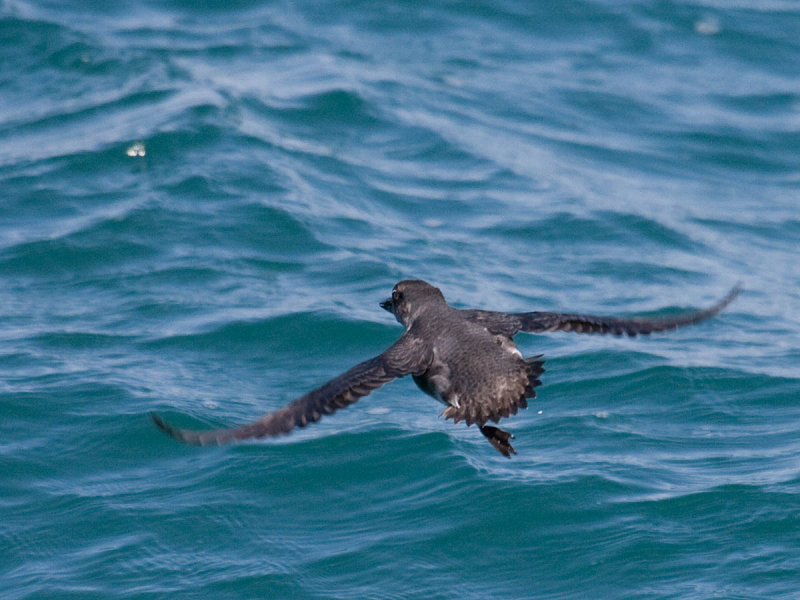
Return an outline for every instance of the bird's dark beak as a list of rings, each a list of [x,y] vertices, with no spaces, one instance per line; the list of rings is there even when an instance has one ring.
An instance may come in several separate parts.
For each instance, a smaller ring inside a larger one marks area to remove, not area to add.
[[[379,303],[380,307],[389,312],[394,312],[392,311],[393,305],[393,303],[391,298],[387,298],[387,299]]]

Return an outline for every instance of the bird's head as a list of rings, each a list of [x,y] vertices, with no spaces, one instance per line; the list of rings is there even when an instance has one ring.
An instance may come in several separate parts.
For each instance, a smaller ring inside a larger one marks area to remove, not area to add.
[[[421,280],[404,280],[394,286],[391,297],[380,303],[381,307],[394,315],[396,319],[408,329],[423,308],[440,303],[446,304],[444,297],[439,289]]]

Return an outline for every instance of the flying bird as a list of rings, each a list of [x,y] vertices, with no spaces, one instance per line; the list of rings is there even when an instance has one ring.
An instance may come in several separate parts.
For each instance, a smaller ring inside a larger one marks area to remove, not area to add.
[[[535,398],[544,371],[542,355],[524,358],[512,339],[518,332],[539,333],[554,331],[637,336],[701,322],[717,314],[735,298],[741,289],[738,285],[712,307],[666,318],[620,318],[567,313],[543,312],[510,313],[450,307],[439,289],[421,280],[404,280],[395,285],[390,296],[379,305],[391,313],[405,328],[403,335],[383,353],[363,362],[278,410],[242,426],[208,431],[195,431],[173,427],[156,414],[151,415],[156,425],[175,439],[194,445],[219,445],[238,440],[287,434],[297,427],[303,427],[355,402],[393,379],[410,375],[421,390],[444,404],[443,416],[457,423],[475,424],[497,451],[507,458],[516,453],[510,442],[512,434],[492,425],[526,407],[529,399]]]

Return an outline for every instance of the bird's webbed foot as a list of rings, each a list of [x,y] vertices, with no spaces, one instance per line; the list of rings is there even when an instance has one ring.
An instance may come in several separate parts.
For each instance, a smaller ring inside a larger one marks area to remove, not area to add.
[[[481,432],[495,448],[505,457],[510,458],[511,454],[516,454],[516,450],[512,446],[509,440],[514,438],[513,434],[493,426],[484,425],[479,428]]]

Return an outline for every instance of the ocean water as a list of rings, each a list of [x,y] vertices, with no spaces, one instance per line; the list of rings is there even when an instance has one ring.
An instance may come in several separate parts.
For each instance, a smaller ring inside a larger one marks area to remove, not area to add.
[[[582,599],[799,598],[800,585],[800,3],[787,1],[369,2],[3,1],[0,16],[0,598]],[[403,278],[426,278],[456,306],[515,311],[558,310],[617,315],[667,315],[710,304],[741,280],[745,291],[724,313],[702,325],[640,339],[554,334],[517,336],[524,355],[545,353],[547,369],[535,403],[506,422],[519,455],[505,460],[474,430],[439,418],[440,406],[403,378],[343,411],[282,439],[216,448],[185,447],[157,432],[148,415],[155,410],[178,425],[200,428],[242,424],[278,407],[390,345],[403,330],[377,303]]]

